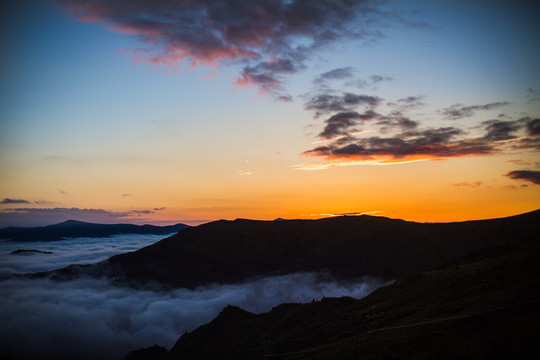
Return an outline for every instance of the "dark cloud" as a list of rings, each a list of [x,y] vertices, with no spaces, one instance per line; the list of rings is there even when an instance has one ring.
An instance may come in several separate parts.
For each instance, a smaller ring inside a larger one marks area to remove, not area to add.
[[[313,81],[316,84],[323,84],[328,81],[337,80],[349,79],[354,77],[355,73],[355,69],[352,67],[346,67],[344,68],[337,68],[321,74]]]
[[[318,157],[323,159],[322,163],[309,164],[298,166],[307,169],[323,169],[338,164],[348,164],[366,161],[381,163],[442,159],[467,156],[484,156],[507,150],[540,150],[540,120],[526,117],[515,120],[506,120],[498,119],[481,122],[479,126],[471,127],[476,132],[479,128],[482,134],[471,136],[463,130],[457,127],[426,128],[407,113],[410,109],[424,105],[423,101],[426,96],[420,95],[401,98],[394,103],[386,101],[376,96],[347,93],[336,95],[329,88],[325,93],[308,98],[303,107],[307,110],[315,110],[315,119],[324,114],[331,114],[324,122],[324,128],[318,135],[325,143],[301,154],[308,157]],[[458,104],[444,110],[447,115],[454,118],[470,116],[476,111],[489,110],[508,105],[508,102],[497,102],[484,105],[464,107]],[[385,108],[381,104],[394,109],[388,114],[380,114],[378,109]],[[359,131],[358,126],[366,125],[366,121],[370,121],[368,130]],[[366,107],[363,113],[355,110],[361,106]],[[377,131],[379,136],[365,136]]]
[[[299,62],[288,59],[272,59],[272,60],[260,63],[255,66],[248,66],[244,67],[241,73],[241,77],[235,81],[235,86],[242,87],[257,86],[261,91],[268,93],[275,93],[283,90],[282,83],[282,75],[285,74],[295,73],[306,67]],[[278,99],[288,96],[286,95],[277,95]]]
[[[540,136],[540,118],[538,119],[536,119],[528,121],[526,125],[528,135],[531,136]]]
[[[393,81],[394,79],[394,78],[386,76],[377,75],[373,75],[369,77],[369,81],[370,80],[372,84],[375,84],[384,81]]]
[[[406,132],[393,137],[382,138],[377,136],[357,139],[348,144],[332,144],[325,146],[319,146],[302,154],[308,156],[323,157],[330,160],[343,158],[363,160],[383,160],[389,162],[403,160],[412,160],[420,158],[427,159],[447,158],[476,155],[487,155],[495,152],[495,148],[486,142],[471,140],[455,140],[457,136],[463,134],[462,130],[451,127]]]
[[[527,181],[537,185],[540,185],[540,171],[528,170],[514,170],[516,171],[511,171],[504,175],[512,179],[516,180]]]
[[[533,150],[540,150],[540,119],[533,119],[529,117],[525,117],[517,120],[507,121],[490,120],[482,123],[482,124],[486,125],[486,139],[502,141],[508,141],[512,149]]]
[[[394,112],[387,116],[379,116],[379,121],[375,124],[384,126],[379,131],[383,133],[388,133],[391,129],[410,130],[414,129],[418,127],[418,123],[403,115],[401,112],[397,111],[398,112]]]
[[[381,115],[372,110],[368,110],[362,114],[354,111],[348,112],[341,112],[336,114],[325,120],[326,125],[323,131],[318,136],[324,139],[331,139],[337,137],[335,136],[349,135],[351,131],[356,131],[352,128],[360,123],[358,122],[376,119]]]
[[[120,212],[98,209],[64,208],[7,208],[0,211],[0,227],[12,225],[17,226],[38,226],[47,225],[64,221],[69,219],[102,223],[108,223],[122,221],[141,221],[146,220],[140,215],[148,215],[153,213],[157,210],[135,210]]]
[[[278,96],[277,96],[276,100],[284,102],[294,102],[292,96],[288,95],[280,95]]]
[[[166,209],[166,207],[161,207],[159,208],[155,208],[152,210],[157,211],[162,211]]]
[[[488,120],[490,121],[485,121],[481,124],[486,125],[485,129],[486,131],[485,139],[493,141],[501,141],[513,139],[517,137],[516,133],[524,127],[524,122],[520,120],[516,121],[508,121],[492,120]]]
[[[371,75],[373,76],[369,76],[367,80],[363,79],[353,79],[348,81],[343,85],[348,86],[350,86],[363,89],[364,88],[368,88],[375,89],[377,84],[384,81],[390,81],[394,80],[394,78],[386,76],[376,75]]]
[[[0,204],[29,204],[30,202],[26,200],[21,199],[17,199],[3,198],[5,199],[1,201]]]
[[[350,111],[362,105],[365,105],[371,107],[375,107],[383,100],[375,96],[363,95],[359,95],[351,93],[344,93],[342,96],[325,94],[317,95],[313,97],[305,103],[304,108],[307,110],[315,110],[315,116],[317,117],[323,114],[333,112],[343,112]]]
[[[502,102],[496,102],[483,105],[465,106],[459,104],[453,105],[440,111],[444,116],[448,119],[454,120],[473,116],[475,112],[485,110],[483,111],[495,109],[511,104],[508,102],[504,101]]]
[[[347,39],[374,41],[382,36],[379,30],[384,25],[399,23],[410,27],[410,23],[393,13],[383,11],[379,8],[380,2],[375,0],[326,0],[314,1],[292,0],[287,1],[277,0],[198,0],[164,0],[157,2],[120,0],[112,2],[107,0],[58,0],[59,4],[81,21],[105,23],[111,29],[137,37],[147,48],[134,50],[136,61],[142,61],[157,65],[178,66],[187,62],[192,66],[239,63],[247,64],[236,84],[244,86],[252,83],[267,92],[278,92],[283,75],[303,69],[306,62],[314,52],[331,44]],[[277,61],[281,66],[267,66],[269,61]]]
[[[340,80],[345,80],[344,85],[347,86],[359,88],[364,88],[373,87],[378,83],[385,81],[391,81],[395,79],[387,76],[377,75],[368,76],[368,79],[356,78],[356,69],[352,67],[347,67],[343,68],[337,68],[321,74],[314,79],[313,82],[320,90],[328,89],[331,83]]]

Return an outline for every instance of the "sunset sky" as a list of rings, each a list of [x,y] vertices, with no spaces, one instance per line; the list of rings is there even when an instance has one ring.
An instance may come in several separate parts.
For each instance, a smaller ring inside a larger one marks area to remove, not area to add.
[[[534,1],[488,1],[221,0],[24,1],[2,5],[0,109],[0,227],[46,225],[70,219],[109,223],[195,224],[216,219],[318,218],[342,214],[371,214],[416,221],[456,221],[506,216],[540,209],[540,26]]]

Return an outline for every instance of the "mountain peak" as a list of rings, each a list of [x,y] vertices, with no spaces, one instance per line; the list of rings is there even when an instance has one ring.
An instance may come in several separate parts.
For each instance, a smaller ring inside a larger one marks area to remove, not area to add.
[[[85,222],[77,220],[70,219],[63,222],[56,224],[57,225],[71,225],[86,224],[90,224],[87,222]]]

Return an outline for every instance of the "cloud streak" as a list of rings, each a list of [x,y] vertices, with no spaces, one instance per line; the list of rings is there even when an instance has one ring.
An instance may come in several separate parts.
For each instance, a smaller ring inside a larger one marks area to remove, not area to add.
[[[500,101],[502,102],[497,102],[481,105],[465,106],[461,104],[456,104],[449,107],[441,110],[441,112],[447,119],[454,120],[460,119],[473,116],[476,112],[481,111],[486,111],[500,108],[511,104],[505,101]]]
[[[163,239],[167,235],[150,235],[128,234],[126,235],[116,235],[106,238],[79,238],[56,241],[50,241],[16,242],[4,240],[0,241],[0,278],[30,272],[50,271],[73,264],[90,264],[105,260],[114,255],[130,251],[134,251]],[[15,256],[10,253],[19,249],[34,249],[49,252],[53,254],[33,254],[29,256]]]
[[[48,225],[68,220],[77,220],[101,223],[109,223],[123,221],[135,222],[148,220],[143,215],[149,215],[159,211],[165,210],[167,208],[155,208],[152,210],[146,209],[140,210],[120,211],[120,212],[101,209],[67,208],[38,208],[20,207],[18,208],[7,208],[0,210],[0,227],[11,225],[15,226],[20,225],[29,226],[35,226]],[[28,220],[33,221],[30,225]]]
[[[59,4],[80,21],[106,24],[109,29],[136,37],[144,47],[131,50],[135,55],[135,61],[166,67],[182,67],[187,64],[192,68],[202,65],[211,66],[237,64],[243,65],[243,70],[234,84],[239,87],[256,86],[262,91],[272,93],[279,98],[285,76],[304,69],[308,60],[315,52],[332,44],[346,40],[373,41],[381,37],[380,29],[383,23],[401,24],[411,28],[417,25],[405,20],[393,13],[381,11],[376,0],[351,1],[341,0],[303,1],[259,0],[248,1],[238,0],[202,0],[198,1],[182,0],[178,1],[166,0],[158,2],[121,0],[113,2],[102,0],[87,1],[79,0],[60,0]],[[341,76],[336,72],[330,76]]]
[[[26,200],[21,199],[17,199],[3,198],[5,199],[1,201],[0,204],[7,204],[11,205],[12,204],[28,204],[31,202]]]

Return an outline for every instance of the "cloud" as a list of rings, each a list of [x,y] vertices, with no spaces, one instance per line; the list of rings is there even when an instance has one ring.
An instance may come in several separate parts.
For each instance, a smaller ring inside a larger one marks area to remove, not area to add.
[[[362,298],[384,283],[376,279],[366,278],[353,282],[337,281],[326,273],[298,273],[281,276],[270,277],[235,285],[215,285],[198,288],[194,290],[180,289],[157,291],[116,287],[106,280],[82,279],[66,282],[53,282],[47,279],[33,280],[4,280],[0,289],[2,304],[0,311],[0,339],[3,355],[15,358],[92,359],[120,359],[127,353],[142,346],[160,345],[171,348],[180,335],[210,321],[228,304],[239,306],[254,313],[269,311],[272,307],[284,302],[306,302],[324,297],[347,296]]]
[[[470,187],[475,188],[479,187],[483,184],[481,181],[477,181],[475,182],[471,182],[473,183],[467,182],[453,183],[449,185],[456,187]]]
[[[396,136],[383,138],[378,136],[357,139],[353,139],[347,143],[340,142],[317,147],[301,154],[308,157],[323,157],[326,161],[317,169],[322,169],[337,165],[370,164],[381,164],[400,163],[414,161],[444,159],[455,157],[474,156],[493,154],[497,149],[491,144],[477,139],[457,139],[458,136],[464,134],[462,130],[453,127],[437,128],[418,131],[408,131],[401,133]]]
[[[515,180],[526,181],[527,181],[537,185],[540,185],[540,171],[528,170],[514,170],[516,171],[511,171],[503,175]]]
[[[425,126],[411,115],[410,110],[424,105],[425,95],[403,97],[394,102],[389,102],[377,96],[347,92],[337,95],[329,88],[325,92],[305,99],[304,109],[314,111],[314,118],[318,119],[323,114],[328,116],[324,121],[324,127],[317,136],[323,140],[312,143],[319,145],[314,148],[303,152],[302,156],[322,159],[317,163],[303,164],[295,167],[299,169],[319,170],[335,166],[360,165],[377,165],[403,163],[416,161],[439,160],[459,157],[492,155],[503,151],[540,150],[540,119],[525,117],[515,120],[487,120],[471,128],[473,135],[455,126],[434,128]],[[479,110],[488,110],[507,105],[507,101],[477,106],[466,107],[455,105],[446,109],[449,116],[468,116]],[[360,131],[359,126],[368,124],[371,129]],[[385,108],[391,110],[387,115],[382,112]],[[365,107],[363,113],[357,110],[361,106]],[[419,114],[425,119],[426,114]],[[373,136],[373,132],[380,133]]]
[[[338,136],[345,135],[349,135],[350,132],[355,131],[352,127],[357,125],[361,121],[372,120],[378,118],[379,114],[371,110],[369,110],[364,113],[360,114],[354,111],[346,112],[341,112],[336,114],[325,120],[326,125],[323,131],[318,136],[324,139],[332,139]]]
[[[139,222],[147,220],[140,215],[149,215],[159,210],[133,210],[120,212],[101,209],[62,208],[57,207],[55,208],[7,208],[0,211],[0,227],[12,225],[17,226],[38,226],[47,225],[60,222],[71,219],[101,223],[112,223],[122,221]]]
[[[135,234],[126,234],[124,235],[115,235],[105,238],[77,238],[65,240],[40,242],[41,241],[23,242],[3,241],[0,245],[0,274],[6,275],[19,274],[30,272],[48,271],[65,267],[71,264],[90,264],[105,260],[114,255],[130,251],[134,251],[163,239],[167,235]],[[20,249],[35,249],[50,252],[54,255],[46,254],[34,254],[30,256],[17,256],[11,255],[11,252]]]
[[[496,102],[483,105],[463,106],[465,105],[457,104],[453,105],[440,111],[447,119],[454,120],[460,119],[473,116],[477,111],[485,111],[495,109],[509,105],[511,103],[504,101],[500,102]]]
[[[0,353],[7,358],[96,359],[120,359],[128,352],[139,347],[159,344],[170,348],[180,335],[210,321],[228,304],[236,305],[253,312],[264,312],[283,302],[307,302],[327,296],[351,296],[357,298],[365,296],[384,283],[376,278],[365,277],[352,281],[338,281],[327,273],[300,273],[254,279],[241,284],[221,285],[217,284],[201,287],[194,290],[182,289],[159,291],[114,286],[112,279],[81,278],[64,282],[56,282],[46,278],[38,279],[14,278],[11,274],[51,270],[75,263],[84,264],[98,262],[116,254],[135,250],[156,242],[165,236],[159,235],[117,235],[110,238],[80,238],[61,241],[43,242],[0,242],[0,296],[2,303],[0,310]],[[9,255],[12,251],[21,248],[48,251],[52,254],[36,254],[21,256]]]
[[[312,81],[318,85],[322,85],[329,81],[338,80],[349,79],[355,77],[355,69],[352,67],[347,67],[343,68],[337,68],[326,72],[321,74]]]
[[[531,136],[540,136],[540,118],[532,120],[529,120],[526,125],[528,135]]]
[[[374,84],[384,81],[393,81],[394,79],[394,78],[387,76],[375,75],[373,75],[369,77],[369,80]]]
[[[135,61],[160,66],[182,68],[186,63],[192,68],[201,65],[209,66],[239,64],[245,65],[236,86],[256,85],[262,91],[279,95],[283,75],[293,73],[303,69],[313,53],[332,44],[345,40],[374,41],[382,36],[379,29],[390,23],[411,27],[411,23],[392,13],[380,10],[378,1],[323,0],[315,1],[292,0],[288,1],[276,0],[221,0],[179,1],[167,0],[155,2],[121,0],[112,2],[104,0],[87,1],[83,0],[59,0],[60,5],[80,21],[106,24],[109,29],[136,37],[144,47],[131,51],[136,54]],[[270,61],[282,65],[278,66],[268,65]]]
[[[345,93],[341,96],[337,95],[323,94],[314,96],[305,103],[304,108],[307,110],[315,110],[315,117],[318,117],[324,114],[332,112],[341,112],[350,111],[362,105],[366,105],[370,107],[375,107],[383,100],[375,96],[363,95],[359,95],[352,93]]]
[[[511,121],[490,120],[482,122],[483,125],[485,125],[485,129],[487,132],[485,136],[484,135],[485,139],[493,141],[502,141],[506,140],[515,139],[516,137],[515,133],[522,129],[525,125],[523,120]]]
[[[530,87],[526,90],[527,96],[527,103],[531,103],[533,102],[540,101],[540,89],[535,89],[531,87]]]
[[[337,68],[323,73],[317,76],[313,81],[313,83],[319,91],[327,90],[338,81],[341,81],[344,86],[359,88],[372,88],[374,89],[377,84],[384,81],[390,81],[394,80],[392,77],[379,75],[372,75],[367,78],[356,78],[356,69],[353,67],[345,67],[343,68]]]
[[[0,204],[28,204],[31,202],[26,200],[21,199],[17,199],[3,198],[5,199],[1,201]]]

